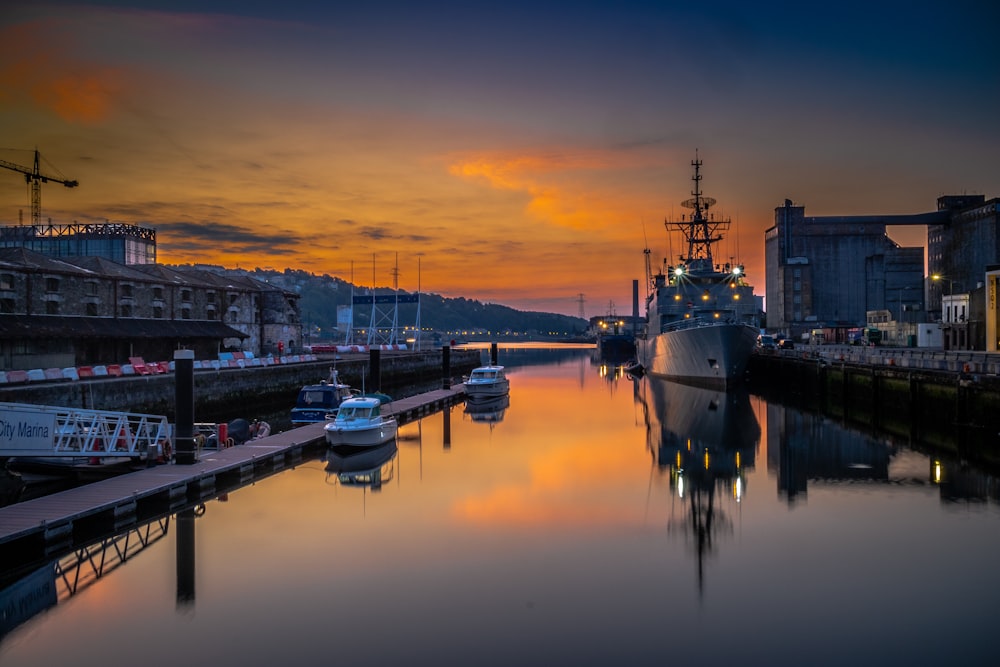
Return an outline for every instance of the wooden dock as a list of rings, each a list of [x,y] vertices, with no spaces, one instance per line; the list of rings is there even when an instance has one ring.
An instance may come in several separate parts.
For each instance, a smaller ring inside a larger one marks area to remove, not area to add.
[[[260,479],[297,465],[308,455],[326,449],[324,423],[306,425],[230,448],[201,451],[195,463],[188,465],[167,464],[121,475],[58,493],[0,508],[0,561],[14,570],[17,564],[34,562],[121,532],[132,527],[201,503]],[[436,390],[389,403],[382,412],[394,416],[401,425],[442,410],[464,400],[464,385]]]

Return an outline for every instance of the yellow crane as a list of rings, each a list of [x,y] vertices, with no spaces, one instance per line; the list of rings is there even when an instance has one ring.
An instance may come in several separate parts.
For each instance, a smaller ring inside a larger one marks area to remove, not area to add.
[[[40,152],[35,148],[33,167],[27,167],[4,160],[0,160],[0,166],[24,174],[26,182],[31,186],[31,221],[33,226],[39,226],[41,222],[41,184],[49,181],[62,184],[67,188],[78,187],[78,181],[54,177],[40,172]]]

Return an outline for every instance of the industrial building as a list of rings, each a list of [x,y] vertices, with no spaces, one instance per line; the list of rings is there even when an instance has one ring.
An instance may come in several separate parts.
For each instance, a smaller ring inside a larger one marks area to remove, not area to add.
[[[837,342],[844,342],[848,329],[874,324],[894,331],[893,344],[915,344],[908,332],[916,333],[918,324],[933,323],[941,327],[944,348],[998,350],[996,288],[997,276],[987,285],[987,271],[1000,264],[1000,199],[985,200],[983,194],[938,197],[936,211],[911,215],[834,216],[806,217],[804,207],[795,205],[789,200],[775,210],[775,224],[765,232],[767,328],[797,337],[822,328]],[[927,269],[925,273],[923,247],[902,247],[890,238],[886,228],[901,225],[925,225],[928,231]]]
[[[12,370],[122,362],[133,355],[151,360],[170,359],[177,348],[188,348],[207,358],[226,351],[252,352],[256,356],[292,352],[302,346],[302,327],[297,294],[243,275],[229,275],[220,267],[169,267],[142,260],[155,256],[155,248],[144,248],[147,239],[155,243],[155,232],[136,228],[108,235],[83,231],[85,238],[39,235],[20,226],[0,228],[0,282],[0,369]],[[135,260],[130,263],[116,261],[123,257]]]

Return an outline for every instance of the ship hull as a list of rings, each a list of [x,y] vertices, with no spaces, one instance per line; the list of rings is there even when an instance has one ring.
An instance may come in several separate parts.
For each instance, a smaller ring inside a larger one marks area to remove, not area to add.
[[[726,389],[736,386],[742,382],[759,330],[751,325],[736,323],[719,323],[659,333],[636,341],[639,360],[646,374],[696,386]]]

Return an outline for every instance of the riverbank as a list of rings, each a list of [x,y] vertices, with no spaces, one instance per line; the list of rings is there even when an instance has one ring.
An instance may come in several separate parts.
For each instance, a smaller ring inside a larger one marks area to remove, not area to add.
[[[318,355],[319,361],[256,367],[196,370],[194,374],[194,391],[197,414],[202,415],[222,414],[237,408],[238,414],[246,414],[286,397],[291,408],[301,386],[330,378],[330,369],[335,367],[342,381],[354,387],[391,393],[405,387],[445,380],[445,371],[442,349],[428,351],[400,351],[336,355]],[[172,419],[175,411],[175,383],[173,374],[93,378],[83,380],[42,382],[0,387],[0,401],[88,409],[119,411],[164,415]],[[480,364],[482,351],[478,349],[450,349],[447,373],[452,382]]]

